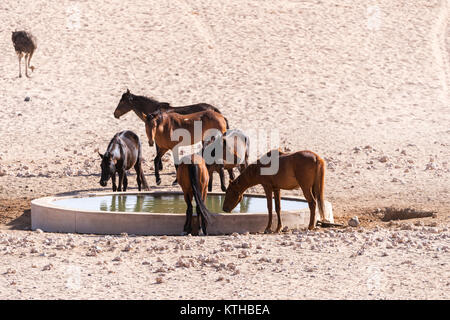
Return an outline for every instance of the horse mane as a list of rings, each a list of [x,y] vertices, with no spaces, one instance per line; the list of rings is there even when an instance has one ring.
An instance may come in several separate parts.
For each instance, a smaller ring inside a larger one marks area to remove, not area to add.
[[[123,145],[120,137],[120,133],[116,133],[108,145],[107,151],[105,152],[105,156],[111,154],[111,149],[112,149],[114,144],[117,144],[119,147],[121,153],[123,153]],[[122,157],[122,154],[121,155]]]

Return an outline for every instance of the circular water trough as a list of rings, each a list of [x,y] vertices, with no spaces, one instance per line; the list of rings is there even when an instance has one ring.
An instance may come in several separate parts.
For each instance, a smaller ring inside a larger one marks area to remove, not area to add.
[[[52,197],[47,197],[36,199],[31,202],[31,224],[33,230],[39,229],[49,232],[82,233],[93,234],[118,234],[125,233],[137,235],[180,235],[184,227],[186,206],[184,202],[182,192],[113,192],[89,194],[80,196]],[[219,212],[224,199],[224,193],[213,193],[208,193],[207,205],[212,213],[212,221],[208,228],[208,234],[225,234],[251,232],[263,232],[267,224],[268,216],[265,196],[256,194],[244,194],[244,199],[232,213]],[[298,197],[282,197],[281,214],[283,226],[290,228],[304,228],[308,226],[310,213],[306,201]],[[331,204],[325,200],[325,218],[330,222],[334,222]],[[277,217],[275,212],[273,216],[272,231],[277,227]],[[169,206],[158,206],[165,201],[169,202]],[[194,207],[194,222],[196,217]],[[320,216],[317,211],[316,219]],[[133,198],[142,200],[137,201]]]

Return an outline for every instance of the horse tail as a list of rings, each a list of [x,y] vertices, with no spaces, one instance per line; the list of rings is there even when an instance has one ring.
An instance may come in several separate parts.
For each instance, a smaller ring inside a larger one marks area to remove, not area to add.
[[[316,199],[320,215],[321,218],[324,217],[325,210],[324,205],[324,187],[325,169],[325,165],[324,160],[317,156],[316,169],[316,173],[313,185],[312,191],[315,199]]]
[[[224,117],[224,119],[226,123],[226,128],[228,131],[229,127],[229,123],[227,119],[227,118]]]
[[[193,191],[193,193],[196,204],[197,209],[202,218],[206,225],[210,222],[210,213],[208,209],[206,207],[202,199],[200,189],[200,184],[198,176],[199,170],[198,165],[196,164],[191,164],[187,167],[189,167],[189,177]]]
[[[248,136],[245,136],[246,147],[245,156],[245,163],[247,167],[248,165],[249,154],[250,148],[250,140]]]
[[[142,185],[145,191],[149,189],[149,186],[142,168],[142,153],[140,141],[139,143],[138,160],[139,162],[141,179]]]

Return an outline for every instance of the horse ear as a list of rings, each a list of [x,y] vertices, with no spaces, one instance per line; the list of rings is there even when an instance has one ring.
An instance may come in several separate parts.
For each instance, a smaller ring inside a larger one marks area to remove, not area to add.
[[[125,93],[130,94],[130,91],[127,87],[127,92]]]
[[[98,151],[99,156],[103,159],[104,155],[99,152]]]

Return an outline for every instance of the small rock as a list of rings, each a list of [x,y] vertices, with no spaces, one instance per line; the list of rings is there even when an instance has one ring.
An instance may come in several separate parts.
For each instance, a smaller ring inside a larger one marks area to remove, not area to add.
[[[51,264],[47,264],[49,265],[45,265],[42,270],[43,271],[47,271],[52,269],[53,267],[53,265]]]
[[[380,162],[385,163],[389,160],[387,156],[382,156],[378,159],[379,161]]]
[[[26,96],[24,100],[26,102],[30,101],[32,99],[28,96]]]
[[[357,216],[355,216],[348,221],[348,225],[352,227],[356,227],[360,225],[360,224],[359,220]]]

